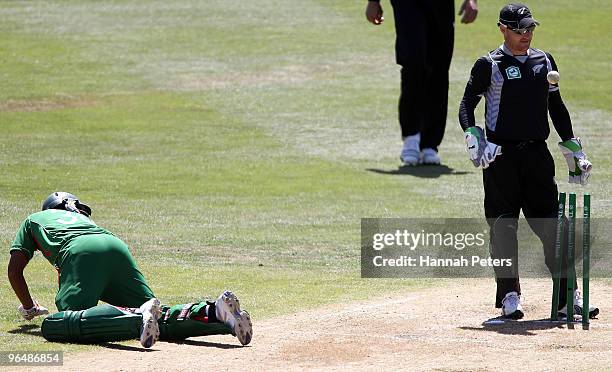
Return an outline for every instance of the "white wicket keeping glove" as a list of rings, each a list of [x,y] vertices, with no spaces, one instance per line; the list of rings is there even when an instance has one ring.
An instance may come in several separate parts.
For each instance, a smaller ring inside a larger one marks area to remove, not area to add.
[[[587,158],[586,154],[583,152],[580,138],[572,138],[572,139],[559,143],[558,145],[566,160],[569,171],[569,177],[568,182],[584,185],[588,184],[588,182],[592,168],[592,163]]]
[[[32,308],[28,309],[24,309],[23,305],[18,306],[18,311],[20,312],[24,319],[28,320],[28,321],[32,320],[35,316],[45,315],[49,313],[48,309],[45,308],[41,306],[34,300],[33,301],[34,306]]]
[[[475,167],[481,167],[484,169],[488,168],[489,164],[495,160],[496,156],[501,155],[501,146],[487,142],[483,129],[477,126],[467,128],[464,135],[469,155],[469,156]]]

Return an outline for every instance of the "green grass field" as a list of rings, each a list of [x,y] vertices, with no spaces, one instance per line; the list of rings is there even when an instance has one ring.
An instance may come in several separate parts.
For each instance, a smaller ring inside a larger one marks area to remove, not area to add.
[[[0,129],[0,243],[8,252],[0,257],[0,266],[6,267],[9,246],[22,219],[39,208],[43,199],[54,190],[72,191],[93,207],[95,221],[125,239],[159,298],[168,304],[215,296],[226,287],[235,290],[256,320],[330,303],[361,299],[432,283],[428,281],[359,279],[360,217],[482,217],[481,175],[469,163],[455,114],[472,64],[478,57],[502,43],[495,25],[503,1],[482,1],[475,25],[457,24],[446,137],[440,151],[445,166],[418,168],[406,174],[396,174],[401,143],[396,113],[400,69],[394,63],[394,30],[390,4],[384,0],[386,23],[377,28],[367,23],[363,14],[366,1],[330,0],[289,1],[261,0],[256,2],[78,1],[4,1],[0,3]],[[607,146],[611,143],[610,86],[612,79],[612,54],[607,15],[612,9],[611,0],[590,1],[588,7],[569,0],[551,2],[541,0],[528,3],[541,24],[531,45],[551,52],[560,66],[562,94],[596,171],[592,178],[593,216],[611,217],[611,163]],[[6,279],[0,289],[0,350],[82,350],[96,347],[48,344],[19,318],[16,299]],[[39,256],[29,264],[26,274],[32,293],[46,306],[52,309],[57,282],[55,270]],[[550,137],[562,191],[570,190],[565,182],[566,166],[554,144],[558,139],[555,133]]]

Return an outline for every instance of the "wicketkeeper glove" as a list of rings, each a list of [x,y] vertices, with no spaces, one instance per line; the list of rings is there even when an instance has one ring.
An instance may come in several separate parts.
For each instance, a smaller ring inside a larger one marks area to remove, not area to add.
[[[592,167],[592,163],[587,158],[586,154],[583,152],[580,138],[572,138],[572,139],[559,143],[558,145],[565,158],[568,165],[569,173],[569,183],[575,183],[583,185],[587,185]]]
[[[29,309],[24,309],[23,305],[19,305],[18,310],[21,314],[23,318],[29,321],[33,319],[34,317],[42,315],[45,315],[49,313],[48,309],[45,308],[41,306],[33,299],[33,307]]]
[[[481,167],[484,169],[488,168],[489,164],[495,160],[496,156],[501,155],[501,146],[487,142],[483,129],[477,126],[473,126],[465,130],[465,139],[470,158],[475,167]]]

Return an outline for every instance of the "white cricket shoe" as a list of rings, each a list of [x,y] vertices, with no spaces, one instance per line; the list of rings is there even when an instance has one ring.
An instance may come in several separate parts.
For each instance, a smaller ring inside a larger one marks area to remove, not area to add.
[[[583,303],[583,299],[579,290],[574,290],[574,315],[578,315],[582,316]],[[599,308],[589,302],[589,318],[595,318],[599,313]],[[563,317],[567,317],[567,303],[563,308],[558,311],[559,315]]]
[[[250,316],[247,311],[241,311],[238,298],[230,291],[223,292],[215,302],[216,315],[217,319],[229,326],[232,330],[232,334],[238,338],[239,342],[243,345],[249,344],[252,338],[253,331]]]
[[[413,166],[418,164],[420,159],[420,133],[410,136],[405,137],[403,147],[400,155],[400,159],[404,165],[409,166]]]
[[[520,297],[519,297],[517,292],[513,291],[506,294],[502,302],[502,315],[504,318],[513,319],[517,320],[523,318],[524,315],[520,301]]]
[[[145,348],[150,348],[159,338],[160,333],[159,329],[158,320],[161,315],[161,305],[159,300],[155,298],[152,298],[139,307],[139,311],[138,312],[142,314],[142,322],[140,334],[140,343]]]
[[[421,151],[420,156],[420,162],[421,164],[430,165],[438,165],[441,163],[440,158],[437,151],[431,148],[426,148]]]

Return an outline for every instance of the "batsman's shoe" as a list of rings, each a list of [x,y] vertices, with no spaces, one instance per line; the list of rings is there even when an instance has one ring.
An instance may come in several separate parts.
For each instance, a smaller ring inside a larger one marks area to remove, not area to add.
[[[583,303],[583,299],[579,290],[574,290],[574,314],[582,316]],[[589,302],[589,318],[595,318],[599,313],[599,308]],[[567,317],[567,303],[562,309],[558,311],[559,315],[562,317]]]
[[[252,338],[253,331],[250,316],[247,311],[241,311],[238,298],[230,291],[223,292],[215,302],[216,315],[217,319],[230,327],[234,336],[238,338],[239,342],[243,345],[249,344]]]
[[[160,333],[158,324],[158,320],[161,315],[161,309],[160,300],[153,298],[140,306],[139,311],[142,315],[142,322],[140,336],[140,343],[145,348],[150,348],[158,340]]]
[[[403,165],[408,166],[413,166],[418,164],[420,159],[420,135],[418,132],[417,134],[410,136],[405,137],[403,147],[400,155],[400,159]]]
[[[421,151],[420,156],[420,163],[426,165],[438,165],[441,163],[440,158],[437,151],[431,148],[426,148]]]
[[[520,297],[519,297],[518,293],[513,291],[506,294],[502,302],[502,317],[517,320],[523,318],[524,315],[520,301]]]

